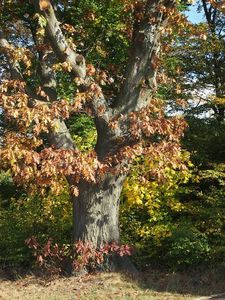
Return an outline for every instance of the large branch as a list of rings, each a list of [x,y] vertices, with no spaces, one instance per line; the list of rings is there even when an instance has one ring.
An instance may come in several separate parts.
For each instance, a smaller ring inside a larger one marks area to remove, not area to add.
[[[63,62],[66,61],[70,65],[75,76],[78,77],[85,78],[86,74],[86,70],[85,61],[84,57],[81,55],[76,53],[69,45],[59,25],[59,23],[55,15],[54,9],[49,1],[47,8],[43,10],[40,10],[40,0],[31,0],[34,6],[36,11],[44,16],[47,22],[46,30],[52,47],[59,60]]]
[[[15,56],[13,54],[15,50],[14,46],[8,42],[6,38],[5,39],[4,34],[2,30],[0,30],[0,52],[3,53],[6,58],[7,62],[8,65],[10,70],[11,78],[17,80],[24,81],[24,79],[19,67],[19,65],[15,60],[13,56]],[[34,99],[35,98],[40,104],[43,99],[37,95],[35,91],[30,87],[26,85],[25,90],[27,94],[29,97]]]
[[[7,61],[10,71],[11,79],[13,79],[21,81],[25,81],[23,75],[20,70],[18,62],[14,59],[15,54],[16,50],[14,46],[7,41],[9,40],[6,39],[2,30],[0,30],[0,53],[3,53]],[[35,90],[26,84],[25,90],[27,94],[33,102],[41,104],[41,103],[46,104],[47,102],[44,98],[38,95],[35,91]]]
[[[133,43],[131,47],[129,60],[125,76],[125,81],[116,103],[116,108],[119,113],[129,113],[127,112],[138,110],[148,105],[150,99],[156,88],[156,79],[157,69],[156,65],[160,48],[161,29],[166,26],[167,18],[167,10],[171,8],[176,2],[172,0],[149,0],[146,5],[143,20],[134,33]],[[160,7],[165,9],[160,9]]]
[[[57,130],[49,132],[48,137],[47,137],[49,142],[52,147],[53,145],[58,148],[70,149],[74,149],[74,142],[64,121],[60,119],[56,119],[55,122]],[[10,44],[9,43],[4,36],[3,32],[0,29],[0,52],[2,52],[5,56],[10,69],[11,74],[11,78],[17,80],[24,81],[23,75],[21,73],[18,66],[14,61],[13,56],[14,47]],[[37,103],[46,105],[46,101],[41,101],[36,93],[30,87],[26,85],[25,90],[27,94],[29,97],[29,106],[33,106]]]
[[[43,47],[43,50],[39,52],[39,59],[40,67],[39,74],[41,81],[42,88],[46,95],[48,99],[52,102],[57,101],[56,80],[55,76],[55,72],[53,71],[52,66],[55,60],[54,54],[45,47]],[[55,128],[58,129],[54,131],[50,131],[47,137],[49,144],[54,146],[59,149],[59,148],[68,149],[75,149],[75,144],[65,123],[62,119],[54,119]]]
[[[98,134],[98,139],[96,147],[96,151],[100,159],[102,156],[102,150],[106,145],[108,149],[110,143],[108,142],[114,134],[110,128],[109,125],[110,118],[112,117],[112,111],[109,107],[106,100],[104,95],[100,87],[90,79],[86,75],[86,66],[85,59],[82,55],[78,54],[69,46],[65,37],[60,27],[57,19],[55,13],[53,6],[48,1],[48,6],[43,10],[41,10],[41,1],[37,0],[31,0],[34,6],[36,11],[44,16],[47,22],[46,28],[47,36],[49,37],[49,41],[55,54],[59,60],[63,62],[65,61],[69,63],[72,69],[73,76],[83,78],[84,82],[79,88],[82,93],[90,89],[90,87],[94,85],[97,93],[93,93],[93,97],[92,101],[88,104],[90,107],[94,116],[95,123]]]
[[[13,46],[9,44],[4,35],[1,29],[0,31],[0,52],[2,52],[5,56],[7,60],[8,66],[9,66],[12,79],[14,79],[23,80],[22,75],[19,70],[18,65],[16,65],[10,53],[12,50],[13,52]]]
[[[50,2],[51,1],[45,1],[49,4],[45,9],[41,10],[40,8],[41,2],[40,0],[31,0],[37,12],[44,16],[47,22],[46,29],[47,34],[50,43],[55,54],[60,61],[69,63],[72,69],[72,72],[75,77],[80,77],[84,79],[84,84],[80,86],[82,92],[88,89],[91,83],[86,76],[86,65],[85,58],[80,54],[76,53],[76,51],[70,47],[59,25],[59,23],[56,17],[54,9]],[[99,96],[94,97],[92,105],[93,112],[96,118],[104,119],[105,122],[108,122],[111,111],[108,106],[105,98],[102,91]],[[100,89],[100,87],[97,88]]]

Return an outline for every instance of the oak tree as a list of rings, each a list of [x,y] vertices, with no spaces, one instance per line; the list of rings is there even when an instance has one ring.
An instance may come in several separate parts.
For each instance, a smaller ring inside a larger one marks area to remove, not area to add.
[[[87,50],[82,53],[80,45],[85,42],[85,32],[78,19],[75,26],[67,23],[59,23],[65,12],[73,16],[77,1],[63,1],[33,0],[26,2],[17,0],[4,2],[1,8],[0,50],[5,78],[1,83],[0,92],[0,103],[4,126],[0,152],[0,169],[9,170],[14,182],[24,186],[30,193],[44,193],[50,190],[58,194],[65,186],[69,188],[73,205],[74,240],[91,241],[95,247],[107,242],[119,242],[119,225],[118,220],[120,195],[123,184],[132,162],[137,156],[144,155],[162,160],[163,164],[175,165],[181,162],[179,140],[186,125],[181,117],[166,117],[162,101],[156,99],[157,77],[160,61],[159,57],[161,50],[161,35],[167,34],[169,18],[180,20],[176,10],[177,0],[117,1],[129,15],[123,26],[130,48],[126,66],[117,66],[110,64],[104,68],[92,65],[92,61],[86,61]],[[83,152],[76,145],[66,124],[73,116],[85,113],[93,117],[97,134],[97,141],[94,149]],[[70,99],[63,98],[59,92],[59,74],[63,74],[66,83],[73,87]],[[152,176],[161,178],[164,167],[157,163],[157,169],[152,170]],[[96,17],[92,10],[84,12],[84,18],[94,21]],[[102,56],[108,56],[98,43],[98,50]]]

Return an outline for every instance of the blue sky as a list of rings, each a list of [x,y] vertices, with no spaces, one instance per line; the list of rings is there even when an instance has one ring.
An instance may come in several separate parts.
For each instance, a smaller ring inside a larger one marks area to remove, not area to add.
[[[184,14],[188,16],[188,20],[194,23],[198,23],[204,21],[204,17],[202,13],[198,13],[197,10],[197,5],[193,5],[189,7],[189,12],[187,12]]]

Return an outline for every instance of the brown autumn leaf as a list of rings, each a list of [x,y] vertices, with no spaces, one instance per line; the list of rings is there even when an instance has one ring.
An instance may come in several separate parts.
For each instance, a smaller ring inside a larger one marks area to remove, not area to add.
[[[50,6],[50,1],[48,0],[39,0],[39,6],[41,11],[43,11],[49,8]]]

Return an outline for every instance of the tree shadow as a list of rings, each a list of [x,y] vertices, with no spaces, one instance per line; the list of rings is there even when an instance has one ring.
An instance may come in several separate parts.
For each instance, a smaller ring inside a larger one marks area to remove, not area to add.
[[[216,266],[214,267],[207,266],[173,272],[162,268],[163,267],[155,267],[142,272],[135,272],[125,273],[127,282],[133,281],[138,287],[144,291],[150,290],[155,292],[164,293],[179,294],[183,296],[187,295],[187,299],[190,296],[194,296],[196,300],[225,300],[225,266]],[[34,282],[42,284],[54,280],[56,276],[50,276],[39,270],[32,270],[28,268],[10,268],[8,267],[4,269],[0,267],[0,281],[8,280],[12,281],[16,281],[21,279],[25,279],[30,276]],[[58,276],[62,278],[66,276]]]
[[[5,266],[0,266],[0,282],[3,281],[11,281],[13,282],[18,280],[22,280],[28,278],[35,278],[35,281],[39,282],[40,280],[41,284],[43,281],[46,282],[53,280],[57,276],[43,270],[39,267],[38,266],[30,267],[32,266],[12,265],[9,265]],[[60,277],[59,274],[58,277]]]
[[[205,267],[200,267],[176,272],[168,271],[162,268],[157,268],[155,267],[141,273],[140,274],[139,278],[136,277],[139,287],[145,290],[148,289],[158,292],[164,292],[180,294],[185,295],[190,295],[200,297],[196,299],[211,299],[225,299],[225,266],[217,266],[213,267],[209,266],[203,266]]]
[[[0,282],[1,280],[5,280],[16,281],[17,279],[21,279],[31,274],[31,269],[27,267],[22,266],[8,265],[1,265],[0,268]]]

